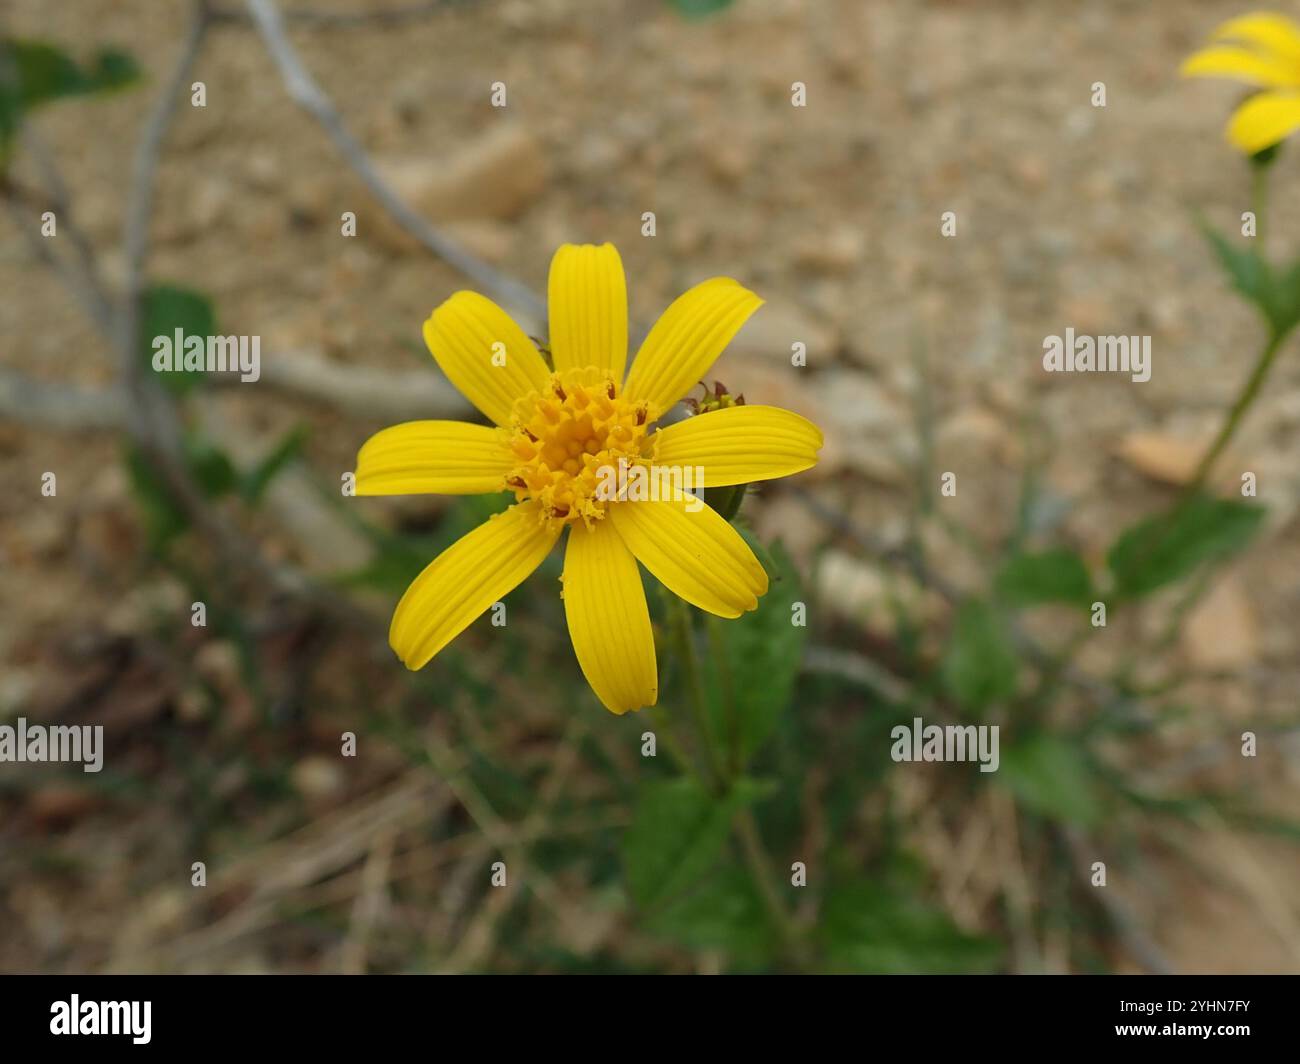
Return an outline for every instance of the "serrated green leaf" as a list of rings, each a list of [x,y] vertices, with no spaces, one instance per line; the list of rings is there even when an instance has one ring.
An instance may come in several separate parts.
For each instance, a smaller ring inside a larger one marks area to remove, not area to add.
[[[1085,604],[1093,600],[1094,590],[1086,564],[1077,553],[1067,548],[1056,548],[1034,553],[1018,553],[1009,559],[999,573],[996,582],[997,592],[1002,599],[1014,605],[1033,605],[1050,602]]]
[[[775,731],[782,713],[789,705],[798,676],[808,628],[794,624],[793,605],[802,599],[798,574],[785,548],[777,542],[766,554],[770,590],[760,598],[758,608],[734,619],[715,622],[731,680],[736,710],[736,724],[742,759],[750,758]],[[722,749],[730,749],[730,724],[725,711],[720,670],[706,662],[707,684],[710,702],[710,723],[715,743]],[[748,530],[740,530],[752,547],[758,547]],[[707,650],[712,656],[715,647],[710,643]]]
[[[823,903],[818,933],[827,962],[833,970],[883,974],[940,974],[994,971],[1000,961],[1001,946],[993,939],[971,935],[959,929],[945,912],[878,884],[858,882],[831,886]]]
[[[172,370],[157,371],[164,385],[178,395],[188,393],[202,378],[202,373],[188,372],[183,369],[185,350],[174,350],[175,330],[180,329],[185,339],[195,336],[205,339],[217,333],[215,310],[210,300],[200,292],[168,284],[155,284],[146,289],[141,298],[140,339],[141,356],[148,364],[150,372],[154,372],[155,339],[165,338],[172,347]]]
[[[1101,810],[1096,791],[1095,780],[1084,750],[1064,739],[1047,735],[1037,735],[1002,751],[998,776],[1025,806],[1044,817],[1081,826],[1090,826],[1098,820]]]
[[[1197,495],[1166,513],[1142,520],[1122,533],[1108,552],[1108,563],[1114,578],[1117,593],[1123,597],[1139,597],[1182,579],[1203,563],[1228,556],[1242,549],[1256,533],[1265,514],[1262,507],[1230,500],[1222,500]]]
[[[990,604],[982,600],[972,599],[962,604],[958,610],[942,665],[941,674],[945,688],[952,697],[967,708],[977,709],[1015,694],[1018,677],[1018,658],[1003,618]]]
[[[760,797],[764,788],[754,781],[740,779],[728,794],[718,798],[692,778],[650,782],[641,789],[631,823],[622,842],[629,890],[635,903],[647,908],[674,898],[704,875],[716,861],[728,838],[732,818],[739,809]]]

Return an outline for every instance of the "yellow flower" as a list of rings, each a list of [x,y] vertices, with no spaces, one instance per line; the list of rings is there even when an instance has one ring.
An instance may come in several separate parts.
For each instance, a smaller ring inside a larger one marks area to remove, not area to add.
[[[1212,34],[1210,45],[1189,57],[1181,66],[1182,76],[1226,77],[1262,89],[1243,102],[1233,115],[1226,130],[1229,141],[1242,152],[1253,155],[1275,145],[1300,128],[1300,27],[1284,16],[1271,13],[1255,13],[1228,20]]]
[[[609,471],[637,467],[649,472],[702,468],[704,487],[734,485],[789,475],[813,466],[823,441],[818,427],[794,413],[770,406],[731,405],[652,431],[653,423],[702,378],[762,300],[733,280],[720,277],[701,282],[674,301],[651,330],[627,373],[627,299],[622,261],[613,245],[561,246],[551,262],[548,292],[552,371],[527,335],[495,304],[474,292],[457,292],[434,311],[422,329],[429,351],[450,380],[495,426],[448,421],[417,421],[381,430],[359,451],[355,484],[359,495],[430,493],[474,494],[514,490],[516,502],[449,547],[416,578],[395,608],[389,642],[408,669],[421,669],[460,632],[537,568],[567,528],[562,594],[570,636],[582,671],[601,702],[616,714],[655,704],[658,690],[654,640],[637,561],[679,598],[713,614],[732,619],[753,608],[768,586],[767,574],[736,529],[703,502],[678,490],[627,492],[611,492]]]

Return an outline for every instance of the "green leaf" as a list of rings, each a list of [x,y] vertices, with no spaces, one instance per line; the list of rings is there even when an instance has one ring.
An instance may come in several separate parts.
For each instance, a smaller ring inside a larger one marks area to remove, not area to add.
[[[736,516],[744,500],[748,487],[747,483],[717,487],[705,488],[702,496],[705,503],[727,521],[732,521]]]
[[[669,939],[689,949],[701,950],[710,949],[723,950],[736,964],[760,968],[774,953],[777,940],[760,895],[751,877],[741,868],[732,867],[720,869],[682,897],[647,919],[646,930],[655,935]]]
[[[272,481],[288,464],[299,456],[309,433],[306,426],[299,425],[289,432],[267,455],[242,477],[239,490],[243,498],[251,505],[257,504]]]
[[[24,113],[46,103],[62,98],[103,93],[122,88],[138,80],[141,71],[129,53],[114,49],[102,49],[84,69],[63,50],[46,42],[1,38],[0,43],[0,149],[13,136]]]
[[[758,608],[734,619],[707,622],[715,625],[730,676],[736,711],[736,725],[742,758],[747,761],[775,731],[782,713],[789,705],[799,673],[807,627],[794,624],[793,605],[802,599],[798,573],[783,546],[777,542],[768,553],[769,592],[760,598]],[[713,664],[705,662],[710,705],[710,721],[714,740],[721,749],[730,749],[730,725],[725,710],[720,670]],[[747,530],[741,530],[746,539],[756,546]],[[710,659],[715,651],[712,643],[707,644]]]
[[[1044,817],[1082,826],[1090,826],[1098,820],[1101,811],[1095,788],[1094,776],[1082,748],[1064,739],[1047,735],[1037,735],[1002,752],[1000,763],[999,776],[1025,806]]]
[[[158,552],[190,526],[188,517],[152,464],[138,448],[127,449],[125,459],[130,485],[140,508],[151,549]]]
[[[5,66],[2,92],[13,93],[20,109],[27,110],[44,102],[79,92],[83,82],[83,75],[76,63],[68,54],[55,46],[44,42],[7,39],[0,46],[0,63]]]
[[[1010,558],[999,573],[996,582],[997,593],[1006,601],[1015,605],[1032,605],[1050,602],[1061,602],[1073,604],[1087,604],[1093,600],[1094,592],[1087,566],[1077,553],[1067,548],[1056,548],[1036,553],[1018,553]]]
[[[206,498],[213,499],[220,498],[234,490],[239,481],[239,473],[228,455],[214,444],[197,437],[188,437],[185,442],[185,457],[187,466],[197,485]]]
[[[945,912],[878,884],[860,882],[830,887],[823,903],[818,933],[827,962],[833,970],[885,974],[942,974],[991,971],[998,966],[1002,947],[993,939],[971,935],[959,929]]]
[[[1228,556],[1242,549],[1256,533],[1265,514],[1264,508],[1231,500],[1223,500],[1197,495],[1168,512],[1140,521],[1121,534],[1108,553],[1108,560],[1118,595],[1131,598],[1145,595],[1187,576],[1203,563]]]
[[[740,779],[727,795],[718,798],[692,778],[649,782],[641,790],[632,821],[623,839],[623,851],[629,889],[634,900],[645,908],[672,899],[704,875],[716,861],[728,838],[732,817],[740,808],[758,799],[764,789],[754,781]]]
[[[178,395],[188,393],[201,379],[202,374],[183,370],[184,349],[177,350],[174,343],[176,330],[180,329],[185,339],[194,336],[204,338],[217,334],[216,315],[211,301],[200,292],[167,284],[157,284],[146,289],[141,299],[140,341],[141,355],[154,373],[154,342],[156,338],[165,338],[172,347],[172,369],[157,371],[164,385]]]
[[[125,51],[111,48],[105,48],[96,53],[94,62],[88,73],[86,91],[92,93],[105,93],[117,91],[130,86],[140,79],[141,71],[133,56]]]
[[[947,691],[958,702],[970,709],[978,709],[1014,694],[1017,688],[1018,658],[1003,619],[991,605],[983,600],[971,599],[962,604],[958,611],[941,668],[942,680]]]
[[[1217,256],[1222,267],[1235,288],[1249,299],[1262,307],[1267,300],[1269,285],[1269,269],[1267,261],[1258,253],[1255,245],[1239,247],[1231,243],[1226,237],[1203,223],[1203,232]]]
[[[1255,246],[1245,248],[1237,246],[1203,222],[1202,228],[1221,265],[1234,287],[1259,309],[1276,335],[1287,334],[1300,320],[1300,261],[1279,273]]]

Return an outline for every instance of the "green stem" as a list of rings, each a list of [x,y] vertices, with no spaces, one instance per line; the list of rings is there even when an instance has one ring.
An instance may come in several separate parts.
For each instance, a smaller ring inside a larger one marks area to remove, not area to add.
[[[673,596],[678,643],[700,741],[719,788],[724,794],[733,785],[743,767],[740,763],[737,719],[731,748],[734,771],[727,773],[719,762],[709,724],[707,699],[692,632],[690,605]],[[798,931],[775,886],[775,877],[752,812],[746,808],[737,813],[735,827],[747,865],[787,956],[796,967],[804,967],[804,954]],[[722,672],[719,680],[728,706],[735,706],[731,694],[731,676],[719,648],[720,634],[710,625],[710,634],[713,645],[712,657],[716,659]],[[734,719],[734,713],[728,717],[729,727]]]
[[[686,775],[698,779],[700,775],[699,770],[678,737],[670,716],[662,706],[655,706],[651,711],[652,720],[656,728],[663,734],[665,746],[677,767]]]
[[[1182,493],[1185,499],[1202,489],[1214,466],[1236,432],[1244,416],[1257,397],[1286,337],[1286,333],[1274,331],[1260,353],[1245,385],[1231,407],[1215,439],[1201,460],[1192,478]]]
[[[694,639],[690,604],[672,595],[677,640],[690,702],[699,739],[711,777],[721,789],[725,790],[728,781],[717,755],[708,718],[707,701]]]
[[[727,780],[732,782],[741,775],[743,755],[741,740],[739,712],[736,704],[734,684],[721,622],[716,616],[710,614],[706,618],[711,657],[718,672],[720,695],[723,707],[727,733],[727,747],[728,755],[726,764]]]
[[[1267,201],[1268,172],[1269,168],[1266,164],[1254,163],[1252,167],[1252,185],[1251,200],[1252,210],[1255,216],[1255,229],[1256,237],[1263,248],[1265,236],[1264,218]]]
[[[746,861],[786,954],[798,969],[806,966],[806,958],[798,930],[781,897],[774,886],[775,874],[770,859],[762,842],[756,820],[751,810],[745,808],[737,814],[735,825]]]

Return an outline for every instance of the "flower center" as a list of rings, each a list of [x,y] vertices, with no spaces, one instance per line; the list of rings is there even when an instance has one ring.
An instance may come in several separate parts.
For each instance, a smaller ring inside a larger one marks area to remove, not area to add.
[[[648,428],[657,413],[644,401],[632,402],[618,395],[616,382],[605,371],[592,368],[553,373],[547,388],[516,401],[508,445],[516,462],[506,480],[518,500],[535,499],[541,504],[543,521],[569,523],[582,520],[588,525],[603,518],[608,501],[608,470],[618,470],[621,460],[629,465],[646,463],[641,452]]]

